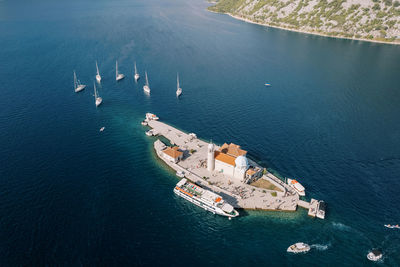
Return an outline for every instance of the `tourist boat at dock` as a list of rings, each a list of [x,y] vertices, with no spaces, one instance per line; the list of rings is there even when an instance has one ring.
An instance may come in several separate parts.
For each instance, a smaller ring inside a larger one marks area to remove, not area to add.
[[[145,120],[141,122],[141,125],[145,126],[149,125],[148,124],[147,120]]]
[[[189,182],[184,178],[177,183],[174,189],[174,193],[179,196],[206,210],[218,215],[225,216],[230,218],[239,216],[239,213],[229,204],[224,202],[224,200],[218,195],[213,192],[204,189],[199,186]]]
[[[374,249],[367,254],[367,258],[371,261],[376,261],[380,260],[383,256],[382,252],[376,249]]]
[[[298,242],[288,247],[287,252],[294,253],[305,253],[309,251],[311,249],[309,245],[305,243],[301,242]]]
[[[305,189],[297,180],[293,179],[287,178],[287,184],[293,188],[300,196],[305,196]]]
[[[178,177],[184,178],[185,177],[185,173],[182,171],[177,171],[176,174]]]
[[[150,113],[146,113],[146,120],[159,120],[159,116],[158,118],[155,114]]]

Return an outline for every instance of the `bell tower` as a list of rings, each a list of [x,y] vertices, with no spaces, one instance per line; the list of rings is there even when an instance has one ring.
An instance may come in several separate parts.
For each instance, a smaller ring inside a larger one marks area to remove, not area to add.
[[[215,150],[213,142],[208,145],[208,149],[207,164],[207,170],[209,171],[213,171],[215,167],[214,150],[214,148]]]

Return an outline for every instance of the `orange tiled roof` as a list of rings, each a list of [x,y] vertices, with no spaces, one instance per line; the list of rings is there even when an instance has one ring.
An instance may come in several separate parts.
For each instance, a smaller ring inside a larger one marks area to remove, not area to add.
[[[255,174],[256,173],[257,173],[254,169],[250,168],[246,171],[247,174],[251,176]]]
[[[183,152],[179,151],[179,148],[175,146],[176,147],[168,147],[161,152],[163,152],[168,155],[176,159],[177,158],[183,155]]]
[[[224,153],[222,153],[218,151],[216,151],[215,154],[215,160],[218,160],[233,166],[235,166],[235,157],[228,155]]]
[[[228,145],[229,144],[225,143],[221,146],[220,151],[223,153],[230,155],[234,157],[237,157],[242,155],[246,155],[247,153],[247,151],[241,149],[240,146],[232,143]]]

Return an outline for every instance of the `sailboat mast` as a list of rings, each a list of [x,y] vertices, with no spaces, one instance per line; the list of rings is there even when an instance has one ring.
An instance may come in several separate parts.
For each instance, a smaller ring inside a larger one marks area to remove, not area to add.
[[[96,65],[97,75],[99,75],[99,71],[97,62],[96,60]]]
[[[137,73],[136,61],[134,64],[135,76]]]
[[[118,75],[118,62],[116,60],[116,78]]]
[[[74,72],[74,89],[78,88],[77,87],[77,79],[75,71]]]
[[[145,72],[146,78],[146,85],[149,86],[148,78],[147,73],[148,72]]]
[[[96,87],[94,82],[94,91],[95,101],[97,98],[97,92]]]
[[[177,89],[179,89],[179,73],[177,73]]]

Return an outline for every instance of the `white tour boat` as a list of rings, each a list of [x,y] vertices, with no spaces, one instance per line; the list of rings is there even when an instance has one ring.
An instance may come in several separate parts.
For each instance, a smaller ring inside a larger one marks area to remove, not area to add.
[[[145,75],[146,83],[143,87],[144,92],[148,94],[150,94],[150,89],[148,80],[147,71],[145,71]]]
[[[179,74],[177,74],[177,89],[176,94],[178,98],[182,93],[182,88],[180,88],[179,79]]]
[[[139,80],[140,76],[137,71],[136,62],[134,64],[134,73],[135,71],[134,76],[135,82],[137,82]]]
[[[189,182],[184,178],[178,182],[174,189],[174,193],[179,196],[200,207],[215,214],[232,218],[232,217],[236,217],[240,214],[229,204],[224,202],[224,200],[218,195],[213,192],[204,189],[199,186]]]
[[[382,252],[376,249],[374,249],[367,254],[367,258],[372,261],[376,261],[380,260],[383,256]]]
[[[287,252],[294,253],[305,253],[309,251],[311,249],[309,245],[305,243],[301,242],[299,242],[290,246],[287,250]]]
[[[77,78],[75,71],[74,72],[74,90],[75,92],[79,92],[83,90],[86,86],[86,85],[80,83],[80,82]]]
[[[291,179],[287,178],[287,184],[293,188],[294,188],[297,193],[301,196],[305,196],[305,189],[297,180],[293,179]]]
[[[125,76],[124,74],[120,74],[118,71],[118,63],[116,60],[116,81],[122,80]]]
[[[96,72],[97,70],[96,79],[99,84],[101,81],[101,76],[100,75],[98,65],[96,60]]]
[[[95,83],[94,84],[94,88],[95,104],[97,108],[102,102],[102,98],[98,96],[98,95]]]
[[[155,114],[150,113],[146,113],[146,120],[159,120],[159,116],[158,118]]]

